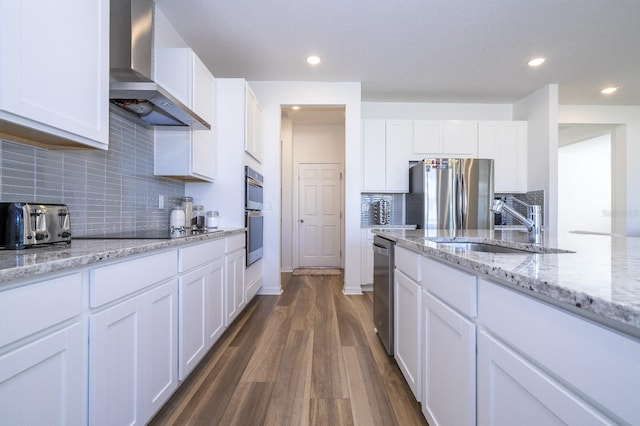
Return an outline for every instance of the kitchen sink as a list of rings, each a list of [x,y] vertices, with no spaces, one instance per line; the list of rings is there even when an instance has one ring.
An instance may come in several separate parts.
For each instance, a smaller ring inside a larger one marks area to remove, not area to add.
[[[484,243],[464,242],[439,242],[438,244],[446,245],[455,249],[460,249],[466,251],[486,252],[495,253],[504,253],[523,254],[532,253],[532,251],[513,248]]]
[[[576,253],[574,251],[548,247],[527,245],[524,247],[513,247],[514,243],[510,244],[513,246],[506,246],[487,242],[471,241],[463,239],[437,238],[425,238],[425,240],[445,246],[448,246],[457,251],[474,252],[481,252],[505,254],[547,254]]]

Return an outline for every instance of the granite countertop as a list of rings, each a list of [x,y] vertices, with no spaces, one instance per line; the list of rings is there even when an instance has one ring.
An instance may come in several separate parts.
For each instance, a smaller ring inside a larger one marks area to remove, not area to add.
[[[417,225],[396,225],[392,224],[388,225],[380,225],[370,224],[368,225],[361,225],[361,228],[366,228],[377,229],[375,228],[384,229],[415,229]]]
[[[125,257],[183,245],[203,241],[212,240],[244,232],[246,228],[233,228],[196,235],[171,239],[73,239],[69,245],[64,243],[19,250],[12,250],[4,249],[0,250],[0,289],[5,285],[10,285],[14,280],[33,278],[39,275],[73,268]]]
[[[372,231],[376,234],[396,241],[397,245],[432,256],[475,272],[480,277],[485,277],[570,311],[640,338],[640,238],[577,234],[568,233],[556,236],[544,235],[543,243],[536,245],[527,244],[528,233],[518,230],[476,230],[453,234],[443,230],[384,230]],[[527,248],[538,253],[505,254],[469,251],[433,241],[457,240],[461,239],[489,243],[516,248]],[[573,252],[553,253],[555,248]]]

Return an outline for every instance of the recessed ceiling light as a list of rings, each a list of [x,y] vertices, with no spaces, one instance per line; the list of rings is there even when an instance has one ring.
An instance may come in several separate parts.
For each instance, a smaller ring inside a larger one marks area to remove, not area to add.
[[[618,87],[616,86],[610,86],[612,87],[608,87],[602,90],[601,91],[602,94],[611,94],[618,90]]]
[[[532,67],[536,67],[542,65],[545,61],[546,59],[542,57],[538,57],[538,58],[531,59],[528,63],[528,65]]]
[[[300,106],[292,106],[292,110],[299,110],[300,108]]]
[[[320,63],[321,61],[320,57],[313,55],[312,56],[308,56],[306,60],[309,64],[314,65],[316,65]]]

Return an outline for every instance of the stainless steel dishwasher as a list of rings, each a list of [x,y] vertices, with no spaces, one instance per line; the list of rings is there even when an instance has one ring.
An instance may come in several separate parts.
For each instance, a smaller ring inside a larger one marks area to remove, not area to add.
[[[374,256],[373,308],[373,318],[376,331],[389,355],[393,355],[394,351],[394,248],[395,242],[375,235],[373,244]]]

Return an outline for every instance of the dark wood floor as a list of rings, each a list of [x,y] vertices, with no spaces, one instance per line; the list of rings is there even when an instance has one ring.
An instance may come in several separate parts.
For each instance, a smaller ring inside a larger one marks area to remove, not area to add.
[[[293,276],[286,274],[283,279],[284,293],[280,296],[257,296],[225,333],[207,356],[152,421],[153,425],[361,425],[426,425],[426,421],[393,359],[387,356],[373,329],[371,295],[355,296],[342,295],[342,276]]]

